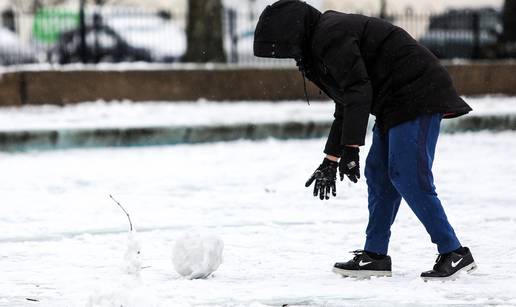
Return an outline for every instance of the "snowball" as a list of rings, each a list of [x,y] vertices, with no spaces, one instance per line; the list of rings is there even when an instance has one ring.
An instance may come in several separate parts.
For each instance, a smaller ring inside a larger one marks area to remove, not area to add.
[[[178,238],[174,245],[172,259],[174,267],[178,274],[191,279],[206,278],[215,271],[216,271],[222,262],[222,257],[224,244],[221,238],[213,235],[203,234],[195,231],[191,231],[183,234]]]
[[[132,275],[139,276],[142,267],[141,254],[141,245],[137,238],[135,231],[129,231],[127,239],[127,246],[124,258],[125,259],[126,271],[127,273]]]

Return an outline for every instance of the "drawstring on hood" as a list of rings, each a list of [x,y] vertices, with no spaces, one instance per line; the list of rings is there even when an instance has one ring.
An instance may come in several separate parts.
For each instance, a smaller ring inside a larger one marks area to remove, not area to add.
[[[310,75],[310,45],[312,33],[314,28],[321,16],[321,12],[302,1],[296,0],[280,0],[271,5],[267,6],[260,17],[255,30],[254,43],[254,55],[259,57],[274,58],[291,58],[295,60],[303,78],[303,86],[306,99],[309,104],[306,82],[306,78]]]
[[[306,81],[306,77],[307,69],[302,58],[298,58],[300,59],[296,59],[296,65],[301,73],[303,81],[303,86],[305,98],[309,106],[310,104],[310,103],[307,91]]]

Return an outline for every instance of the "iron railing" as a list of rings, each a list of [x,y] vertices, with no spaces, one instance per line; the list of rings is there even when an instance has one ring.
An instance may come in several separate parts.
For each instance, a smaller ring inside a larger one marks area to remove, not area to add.
[[[62,64],[80,62],[94,63],[105,62],[155,62],[162,63],[179,62],[186,49],[185,14],[172,15],[168,12],[114,7],[87,7],[82,16],[80,10],[72,8],[41,8],[34,14],[5,11],[0,15],[0,65],[9,65],[25,63],[58,63]],[[406,30],[439,57],[447,59],[455,58],[476,59],[496,56],[491,50],[496,45],[503,30],[501,27],[500,12],[493,9],[477,9],[449,11],[438,14],[419,14],[408,12],[400,14],[387,14],[384,18]],[[226,8],[223,23],[225,31],[224,45],[228,62],[240,65],[293,65],[293,61],[255,58],[252,53],[253,33],[258,16],[241,12],[235,9]]]

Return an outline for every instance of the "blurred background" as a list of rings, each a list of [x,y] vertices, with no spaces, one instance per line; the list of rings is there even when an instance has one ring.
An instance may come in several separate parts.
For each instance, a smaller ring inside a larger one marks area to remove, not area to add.
[[[246,65],[283,65],[282,61],[258,59],[252,56],[252,44],[254,27],[263,8],[274,1],[255,0],[44,0],[0,0],[0,65],[12,65],[34,63],[67,64],[71,63],[132,62],[172,63],[179,62],[219,62]],[[334,9],[346,12],[361,13],[386,19],[404,28],[440,58],[445,59],[495,59],[516,57],[514,43],[516,39],[516,5],[514,0],[458,0],[454,1],[434,0],[415,1],[403,0],[375,0],[359,1],[337,0],[313,0],[308,2],[320,10]]]
[[[153,306],[152,297],[166,306],[294,306],[393,305],[516,306],[516,265],[514,257],[502,257],[492,262],[493,255],[516,254],[516,131],[516,0],[309,0],[317,9],[361,13],[383,18],[407,30],[438,57],[449,72],[460,95],[475,109],[468,115],[442,122],[438,153],[434,166],[439,194],[454,225],[481,265],[478,273],[455,281],[452,287],[421,285],[415,278],[433,264],[435,250],[426,237],[425,231],[407,206],[401,206],[394,228],[390,254],[400,261],[393,281],[370,280],[357,283],[331,275],[328,265],[347,258],[347,251],[361,246],[367,218],[367,185],[362,178],[356,186],[339,181],[337,197],[321,204],[303,184],[323,158],[323,149],[333,118],[335,104],[307,82],[308,105],[301,76],[293,60],[258,59],[252,55],[253,31],[262,9],[275,1],[255,0],[0,0],[0,307],[25,306],[38,301],[47,306]],[[200,226],[221,234],[228,252],[216,277],[201,283],[182,279],[172,271],[169,252],[180,231]],[[126,285],[121,269],[128,221],[107,195],[111,194],[126,207],[144,244],[142,282]],[[360,155],[364,166],[371,138],[369,132]]]

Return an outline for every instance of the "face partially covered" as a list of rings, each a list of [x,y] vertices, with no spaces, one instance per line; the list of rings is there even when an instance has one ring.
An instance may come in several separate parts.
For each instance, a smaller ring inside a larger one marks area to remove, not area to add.
[[[259,19],[255,32],[254,43],[254,55],[258,57],[275,58],[286,58],[301,59],[306,52],[310,38],[311,29],[320,17],[321,13],[317,10],[304,2],[296,0],[280,0],[272,5],[268,6],[263,12]]]

